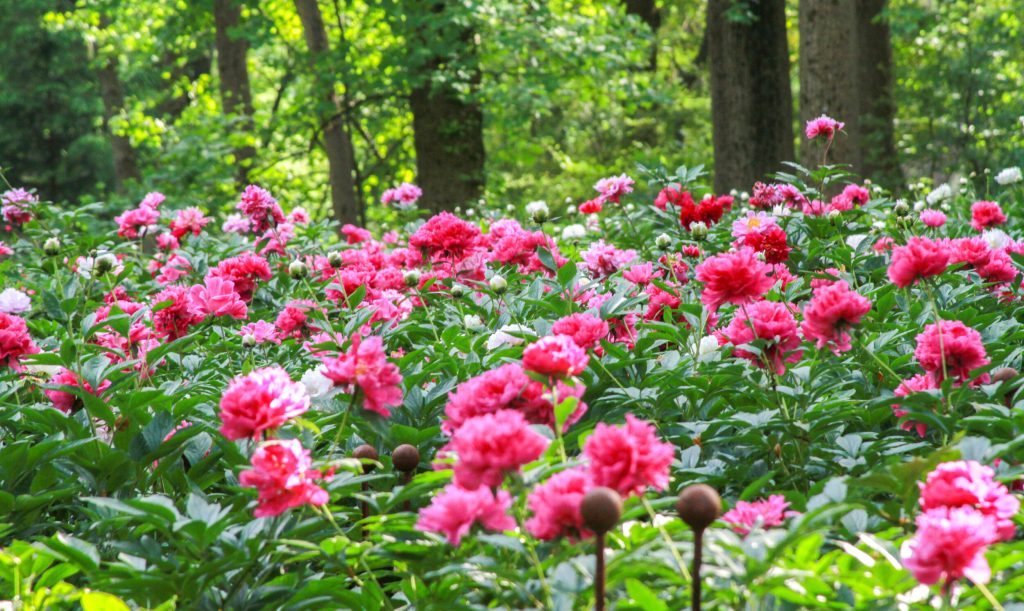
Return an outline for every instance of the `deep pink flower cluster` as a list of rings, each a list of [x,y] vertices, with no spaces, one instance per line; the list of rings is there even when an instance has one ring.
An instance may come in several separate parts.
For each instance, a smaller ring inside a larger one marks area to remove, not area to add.
[[[396,187],[390,188],[384,191],[381,197],[381,203],[385,205],[394,203],[400,209],[411,207],[416,203],[423,194],[422,190],[418,186],[405,182]]]
[[[845,281],[837,281],[815,288],[811,299],[803,310],[804,319],[801,329],[806,339],[815,341],[819,349],[828,345],[836,355],[851,350],[850,338],[848,330],[851,326],[859,323],[864,315],[870,311],[871,303],[868,299],[853,291]]]
[[[585,349],[576,344],[573,338],[565,335],[555,335],[542,338],[526,348],[523,353],[523,365],[526,370],[556,379],[578,375],[584,371],[589,361],[589,357]]]
[[[554,240],[541,231],[526,231],[516,220],[507,219],[494,222],[483,239],[490,250],[486,259],[503,265],[516,264],[520,273],[542,272],[551,273],[544,265],[537,254],[538,248],[544,248],[550,251],[557,266],[563,266],[567,261],[559,252]]]
[[[255,185],[249,185],[244,190],[236,207],[249,219],[250,229],[256,233],[263,233],[286,221],[284,213],[277,201],[268,191]]]
[[[521,466],[538,459],[550,443],[546,438],[531,429],[522,414],[513,410],[501,410],[496,412],[473,417],[465,421],[454,433],[445,451],[454,453],[457,458],[454,468],[455,482],[461,487],[471,490],[481,486],[496,487],[501,485],[507,473],[517,472]]]
[[[927,325],[922,333],[916,337],[917,345],[914,355],[919,363],[937,382],[941,382],[947,375],[952,376],[962,383],[970,380],[970,372],[990,363],[978,332],[959,321],[942,320],[937,324]]]
[[[329,499],[328,493],[314,482],[325,477],[320,471],[313,469],[309,450],[305,449],[297,439],[267,441],[260,445],[253,454],[251,461],[252,469],[241,471],[238,481],[244,486],[258,488],[258,505],[254,512],[255,518],[276,516],[291,508],[305,504],[320,505],[326,504]]]
[[[897,286],[903,288],[911,285],[923,278],[934,276],[943,273],[947,267],[949,256],[947,250],[942,245],[924,237],[911,237],[905,246],[898,246],[893,248],[892,257],[888,271],[888,277]]]
[[[363,400],[362,407],[386,417],[390,416],[390,407],[402,405],[402,377],[397,366],[387,361],[382,339],[378,336],[363,338],[357,334],[352,336],[349,350],[337,357],[327,357],[322,360],[325,367],[324,375],[338,385],[346,387],[348,392],[360,392]]]
[[[22,225],[32,220],[32,207],[36,205],[39,200],[37,196],[24,189],[18,188],[3,192],[0,196],[0,214],[10,230],[10,225]]]
[[[218,265],[207,273],[207,278],[218,277],[233,282],[235,290],[243,301],[250,302],[257,285],[258,280],[268,281],[272,276],[267,260],[261,256],[251,253],[247,253],[222,260]]]
[[[179,240],[186,235],[190,233],[195,236],[199,235],[203,229],[211,220],[197,207],[190,207],[178,211],[175,218],[170,225],[170,234],[175,240]]]
[[[276,365],[254,370],[246,375],[232,379],[220,400],[221,433],[230,440],[259,437],[266,432],[275,430],[289,420],[304,413],[310,407],[310,398],[302,383],[294,382],[284,369]]]
[[[845,123],[836,120],[826,115],[822,114],[820,117],[807,121],[805,128],[805,134],[808,139],[813,139],[819,136],[824,136],[830,141],[834,138],[835,134],[840,131],[845,127]]]
[[[589,472],[594,485],[609,487],[624,495],[641,495],[648,486],[658,490],[664,490],[668,484],[669,468],[675,453],[675,448],[670,444],[659,441],[652,424],[636,418],[631,414],[626,414],[626,424],[619,426],[598,423],[593,433],[586,440],[583,450],[589,461]]]
[[[701,301],[709,310],[715,310],[724,303],[730,303],[741,305],[755,302],[771,289],[775,282],[773,278],[769,277],[770,267],[758,259],[753,249],[744,247],[736,251],[724,253],[707,258],[695,268],[696,279],[705,285],[701,295]]]
[[[244,319],[247,315],[247,306],[235,290],[233,282],[219,277],[208,277],[203,285],[195,285],[190,288],[189,297],[195,310],[204,316],[228,316],[238,319]]]
[[[986,584],[991,578],[991,570],[985,557],[988,546],[999,541],[1013,539],[1015,528],[1012,518],[1020,511],[1020,502],[1002,484],[995,482],[993,470],[974,461],[958,461],[940,464],[928,476],[926,482],[920,484],[922,513],[917,517],[917,532],[904,548],[904,564],[921,583],[930,585],[941,581],[943,592],[947,592],[956,580],[965,577],[976,583]]]
[[[721,519],[732,526],[733,530],[742,535],[747,535],[754,527],[769,528],[782,525],[787,518],[797,516],[799,512],[787,511],[789,504],[782,495],[771,495],[766,499],[762,499],[752,502],[738,501],[735,506],[723,515]]]
[[[932,209],[925,209],[920,212],[919,217],[922,223],[927,226],[933,228],[937,228],[943,226],[947,220],[946,214],[941,211]]]
[[[542,540],[550,540],[565,536],[572,538],[586,538],[593,534],[584,527],[580,506],[583,498],[589,489],[593,487],[589,471],[586,467],[575,467],[557,473],[541,484],[535,487],[528,497],[527,507],[534,514],[526,523],[527,530],[535,537]]]
[[[586,250],[581,253],[585,268],[589,271],[592,276],[597,279],[606,278],[623,268],[636,259],[637,253],[633,249],[621,250],[612,245],[606,243],[602,240],[597,240]]]
[[[416,526],[418,530],[446,535],[452,545],[459,545],[463,536],[467,535],[474,524],[479,523],[488,530],[499,531],[513,530],[516,526],[515,520],[508,514],[512,502],[509,493],[504,490],[498,490],[496,494],[486,487],[480,487],[473,490],[467,490],[455,484],[446,487],[443,492],[433,497],[431,504],[420,511]]]
[[[0,311],[0,365],[4,365],[19,371],[23,369],[20,363],[20,358],[29,355],[38,353],[39,349],[30,337],[27,326],[26,321],[21,317]]]
[[[196,308],[191,299],[189,287],[178,285],[172,285],[155,294],[151,299],[152,320],[155,336],[173,341],[187,334],[191,327],[202,322],[204,315]]]
[[[139,230],[155,224],[159,221],[160,214],[158,209],[165,199],[163,195],[157,192],[153,192],[146,195],[137,208],[129,210],[115,217],[115,222],[119,224],[118,237],[134,239],[140,236]]]
[[[77,388],[84,392],[100,397],[111,385],[110,380],[103,380],[98,388],[93,388],[82,376],[62,367],[60,371],[49,380],[49,385]],[[50,399],[55,408],[67,414],[71,414],[82,408],[82,399],[74,393],[57,388],[44,389],[44,394]]]
[[[431,218],[411,235],[409,239],[409,247],[424,249],[433,257],[449,257],[453,259],[462,259],[473,250],[478,244],[481,234],[480,228],[474,224],[463,220],[448,212],[443,212]]]
[[[745,306],[738,311],[729,325],[715,334],[720,345],[733,344],[733,355],[749,360],[757,366],[763,368],[768,367],[777,375],[784,375],[786,362],[792,363],[800,361],[803,351],[798,349],[802,341],[797,333],[797,325],[789,305],[776,302],[761,301]],[[739,347],[754,342],[755,338],[767,342],[761,350],[761,355]]]
[[[1000,225],[1006,222],[1007,218],[998,203],[990,201],[978,201],[971,205],[971,224],[972,228],[979,232],[994,226]]]
[[[580,205],[579,211],[584,214],[593,214],[601,211],[605,203],[609,202],[617,204],[621,202],[621,197],[633,191],[634,181],[625,174],[622,175],[602,178],[594,185],[594,189],[600,194],[595,198],[587,201]]]

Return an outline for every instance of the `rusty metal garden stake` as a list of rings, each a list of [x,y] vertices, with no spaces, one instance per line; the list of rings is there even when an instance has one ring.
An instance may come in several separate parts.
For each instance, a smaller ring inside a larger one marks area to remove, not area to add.
[[[699,611],[701,607],[701,588],[702,584],[701,575],[703,536],[705,529],[717,519],[721,513],[721,500],[717,492],[712,488],[704,484],[697,484],[685,488],[680,494],[676,507],[681,518],[694,532],[694,542],[693,563],[691,573],[692,582],[691,589],[691,611]]]
[[[596,533],[596,559],[594,579],[595,597],[595,610],[603,611],[605,607],[605,587],[606,583],[605,566],[605,534],[617,524],[622,514],[622,499],[616,491],[605,487],[596,487],[588,492],[581,501],[580,511],[585,526]]]
[[[357,459],[363,460],[378,461],[379,455],[375,448],[367,444],[364,444],[357,447],[353,452],[353,457]],[[369,512],[368,502],[364,499],[361,503],[361,508],[362,518],[364,521],[368,518]],[[371,472],[376,468],[374,463],[366,464],[365,462],[362,466],[363,473],[367,474]],[[360,488],[365,496],[369,491],[368,482],[363,481]],[[368,530],[364,524],[362,531],[364,539],[368,536]]]

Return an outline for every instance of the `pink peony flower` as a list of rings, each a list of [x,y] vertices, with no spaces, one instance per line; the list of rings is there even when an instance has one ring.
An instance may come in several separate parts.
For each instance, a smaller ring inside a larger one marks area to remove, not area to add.
[[[401,209],[406,209],[412,207],[422,195],[422,190],[416,185],[409,183],[403,183],[396,187],[385,190],[381,198],[381,203],[385,205],[394,203],[396,208]]]
[[[918,374],[907,380],[902,381],[898,388],[893,391],[894,396],[901,397],[909,396],[914,393],[938,388],[931,376]],[[915,429],[919,436],[923,438],[927,430],[927,426],[923,422],[907,421],[900,427],[907,431]],[[904,411],[899,404],[892,404],[891,407],[895,416],[900,419],[908,413],[905,409]]]
[[[387,361],[382,339],[378,336],[373,336],[363,339],[357,334],[352,336],[349,351],[335,358],[327,357],[323,361],[326,368],[324,375],[339,385],[347,385],[351,387],[349,392],[360,391],[363,396],[363,408],[374,412],[386,417],[390,416],[389,406],[401,405],[403,396],[401,387],[402,377],[397,366]]]
[[[16,188],[3,192],[0,196],[0,215],[6,223],[13,225],[22,225],[32,220],[32,208],[40,201],[37,196],[22,188]]]
[[[845,123],[836,120],[823,114],[819,117],[811,120],[806,123],[805,130],[806,138],[813,139],[823,134],[830,142],[834,137],[836,132],[840,131],[845,127]]]
[[[894,239],[888,236],[883,236],[876,241],[872,246],[872,250],[880,254],[893,249],[895,245]]]
[[[595,183],[594,188],[606,202],[619,203],[622,196],[633,191],[634,181],[625,174],[620,174],[622,175],[603,178]]]
[[[947,374],[956,377],[962,382],[969,379],[971,371],[990,363],[978,332],[959,321],[950,321],[942,320],[939,325],[933,324],[927,325],[922,333],[916,337],[917,345],[914,354],[920,365],[940,383]]]
[[[800,327],[806,339],[816,341],[816,345],[819,349],[831,343],[831,350],[838,355],[851,349],[850,337],[846,330],[851,326],[859,323],[861,319],[871,309],[871,301],[852,290],[845,281],[837,281],[815,289],[812,297],[804,310],[804,321]]]
[[[896,286],[903,288],[915,283],[919,279],[940,274],[946,270],[948,261],[948,253],[941,245],[925,237],[911,237],[905,246],[900,246],[893,248],[892,258],[888,271],[888,277]]]
[[[705,284],[701,297],[701,302],[711,310],[715,310],[724,303],[747,304],[755,302],[771,289],[775,281],[767,275],[771,268],[756,257],[752,249],[744,247],[736,251],[721,254],[707,258],[695,268],[696,279]]]
[[[302,207],[295,207],[286,217],[286,222],[293,224],[304,225],[311,222],[311,218],[308,212]]]
[[[119,224],[118,236],[133,239],[139,237],[139,231],[157,223],[160,217],[160,213],[155,207],[151,207],[141,204],[139,207],[125,212],[120,215],[116,216],[114,220]]]
[[[641,287],[650,283],[652,279],[661,276],[661,271],[655,272],[653,263],[649,262],[645,262],[631,267],[623,272],[623,278],[630,282]]]
[[[1015,526],[1013,518],[1020,510],[1020,503],[1003,484],[994,481],[994,469],[974,461],[954,461],[939,464],[928,476],[925,483],[919,483],[921,508],[925,511],[943,507],[951,508],[962,507],[969,507],[977,510],[984,515],[992,517],[996,522],[997,538],[992,541],[1012,539],[1015,533]]]
[[[695,206],[692,195],[687,191],[682,190],[680,185],[674,185],[663,188],[659,193],[654,202],[655,207],[662,211],[666,210],[668,205],[672,205],[678,208],[691,208]]]
[[[254,185],[249,185],[245,189],[236,208],[248,217],[252,231],[256,233],[263,233],[286,220],[283,211],[275,198],[266,190]]]
[[[621,250],[611,245],[607,244],[602,240],[598,240],[585,251],[581,253],[586,268],[594,278],[606,278],[633,261],[637,256],[635,250]]]
[[[177,212],[176,218],[170,223],[171,234],[178,239],[189,233],[198,236],[202,230],[210,221],[198,207],[190,207]]]
[[[254,512],[255,518],[276,516],[291,508],[305,504],[324,505],[329,499],[328,493],[313,482],[324,477],[320,471],[312,469],[309,450],[303,448],[298,439],[275,440],[264,443],[254,452],[251,462],[253,468],[240,472],[239,481],[243,486],[258,488],[258,505]]]
[[[309,312],[320,309],[316,302],[306,299],[289,301],[275,319],[278,339],[292,338],[301,339],[320,331],[319,327],[313,324]]]
[[[994,519],[970,508],[955,508],[939,507],[919,515],[916,522],[918,530],[914,537],[906,546],[903,552],[904,564],[921,583],[928,585],[943,581],[943,591],[947,591],[957,579],[965,577],[976,583],[988,583],[991,577],[991,571],[984,554],[988,545],[996,536]]]
[[[230,440],[259,437],[264,431],[276,429],[292,418],[301,415],[309,408],[310,400],[304,385],[299,382],[293,382],[287,372],[278,365],[253,370],[249,374],[232,379],[220,400],[221,433]]]
[[[938,210],[930,209],[921,210],[919,217],[922,223],[929,227],[936,228],[943,226],[946,223],[947,217],[944,213]]]
[[[475,247],[482,231],[477,225],[463,220],[448,212],[443,212],[431,218],[414,233],[409,238],[409,247],[425,249],[432,255],[447,256],[457,259],[461,259]]]
[[[583,451],[590,462],[589,470],[594,485],[610,487],[623,495],[641,495],[648,486],[661,490],[665,489],[669,480],[669,467],[674,457],[675,449],[671,444],[659,441],[653,425],[627,413],[625,425],[613,426],[603,423],[598,423],[593,433],[586,440]]]
[[[245,234],[251,232],[251,224],[248,218],[240,214],[232,214],[227,217],[222,225],[222,231],[226,233],[234,233]]]
[[[799,515],[799,512],[791,511],[786,511],[789,504],[782,495],[771,495],[766,499],[762,499],[752,502],[738,501],[735,506],[721,517],[724,522],[731,525],[734,531],[742,535],[747,535],[754,527],[769,528],[782,525],[785,519],[791,517]]]
[[[173,341],[187,334],[190,327],[202,322],[203,316],[196,311],[191,301],[188,288],[180,285],[172,285],[154,295],[151,300],[152,317],[154,332],[157,337],[166,337],[169,341]]]
[[[570,337],[580,347],[586,349],[592,348],[609,335],[609,327],[607,322],[589,313],[576,313],[557,320],[552,326],[552,333],[556,335],[562,335]]]
[[[98,388],[94,389],[87,381],[79,375],[67,369],[62,367],[60,371],[48,381],[49,385],[72,387],[80,389],[95,396],[100,397],[104,391],[111,386],[111,381],[103,380]],[[50,399],[55,408],[67,414],[74,413],[83,407],[82,399],[70,391],[53,388],[44,390],[44,394]]]
[[[589,358],[585,350],[576,344],[572,338],[564,335],[556,335],[542,338],[526,348],[523,353],[523,365],[526,370],[554,378],[559,378],[578,375],[586,368]]]
[[[208,272],[206,278],[219,277],[233,282],[235,291],[239,293],[241,299],[246,302],[250,302],[257,285],[257,280],[270,280],[272,276],[267,260],[261,256],[251,253],[247,253],[223,260],[214,268]]]
[[[539,539],[550,540],[563,536],[574,538],[590,537],[592,533],[584,527],[580,507],[583,497],[592,486],[589,474],[585,467],[575,467],[555,474],[542,484],[535,487],[528,496],[527,505],[534,515],[526,523],[526,527],[530,534]]]
[[[268,342],[272,342],[279,345],[281,341],[277,336],[275,325],[261,320],[245,325],[240,329],[239,334],[243,338],[248,337],[252,337],[256,344]]]
[[[991,227],[1005,223],[1007,219],[998,203],[990,201],[978,201],[971,206],[972,228],[980,232]]]
[[[204,285],[196,285],[191,287],[189,295],[194,307],[203,315],[222,316],[230,316],[237,319],[244,319],[247,315],[247,307],[245,302],[241,300],[239,294],[235,291],[233,282],[216,277],[209,277]]]
[[[500,486],[507,472],[518,472],[521,466],[539,458],[549,444],[548,440],[531,429],[521,413],[510,410],[503,410],[490,414],[470,418],[454,433],[448,448],[458,456],[454,469],[456,483],[467,489],[475,489],[482,485],[493,487]]]
[[[716,333],[720,345],[733,344],[733,355],[750,361],[757,366],[763,368],[767,365],[778,375],[784,375],[786,362],[798,362],[802,355],[802,350],[798,350],[801,341],[797,333],[796,321],[786,304],[774,302],[761,301],[747,306],[737,312],[730,324],[724,329]],[[766,344],[762,349],[761,356],[739,347],[754,341],[756,339],[765,340]]]
[[[367,230],[351,224],[344,224],[341,230],[342,234],[346,236],[348,244],[354,244],[368,241],[372,239],[372,234]]]
[[[417,530],[445,535],[451,544],[457,546],[475,523],[479,523],[488,530],[498,532],[516,529],[516,521],[507,513],[512,504],[508,491],[500,490],[495,495],[489,488],[481,487],[474,490],[467,490],[453,484],[446,487],[443,492],[433,497],[430,505],[420,510],[419,518],[415,526]]]
[[[173,251],[180,248],[180,242],[176,237],[169,233],[165,232],[158,235],[156,239],[159,248],[169,251]]]
[[[735,220],[732,225],[732,236],[738,238],[744,238],[748,233],[761,231],[769,226],[777,225],[777,221],[775,217],[760,211],[756,212],[752,211],[747,213],[745,217]]]

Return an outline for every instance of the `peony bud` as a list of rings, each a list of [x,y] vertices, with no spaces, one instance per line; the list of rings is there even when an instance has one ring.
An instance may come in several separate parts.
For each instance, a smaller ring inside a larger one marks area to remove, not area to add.
[[[302,260],[294,260],[289,264],[288,271],[289,275],[293,278],[298,279],[305,277],[308,272],[308,267]]]
[[[250,348],[256,346],[257,342],[255,336],[251,335],[242,335],[242,343],[243,347]]]
[[[911,208],[906,202],[901,200],[893,207],[893,212],[896,216],[901,217],[905,217],[911,213]]]
[[[469,314],[464,316],[463,322],[468,331],[478,331],[485,328],[482,318],[477,315]]]
[[[335,267],[339,267],[343,262],[342,255],[340,251],[333,251],[328,254],[327,259],[330,266]]]
[[[451,288],[451,293],[454,298],[459,298],[463,297],[466,293],[466,287],[461,284],[454,284]]]
[[[47,239],[44,243],[43,248],[44,253],[49,256],[55,256],[60,253],[61,245],[60,240],[55,237],[52,237]]]
[[[421,271],[413,269],[411,270],[407,270],[403,272],[403,278],[406,285],[410,287],[418,286],[422,276]]]
[[[672,242],[671,237],[664,233],[662,233],[656,237],[655,242],[657,247],[663,249],[667,249],[671,246]]]
[[[113,254],[107,253],[96,256],[94,263],[94,270],[97,275],[102,275],[107,273],[113,269],[116,264],[116,258]]]
[[[542,224],[549,219],[550,211],[545,201],[535,201],[527,204],[526,207],[526,211],[531,217],[536,224]]]
[[[703,222],[698,221],[690,225],[690,231],[692,236],[697,240],[702,240],[706,238],[708,234],[708,229],[707,225]]]
[[[495,293],[500,294],[504,293],[508,287],[508,283],[504,277],[500,275],[493,275],[489,281],[489,286]]]

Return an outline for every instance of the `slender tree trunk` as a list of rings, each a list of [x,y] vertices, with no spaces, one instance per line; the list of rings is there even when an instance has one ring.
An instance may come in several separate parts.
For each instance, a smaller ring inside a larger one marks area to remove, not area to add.
[[[240,23],[242,18],[241,5],[237,0],[215,0],[213,9],[216,32],[215,38],[220,89],[224,114],[238,119],[237,126],[242,133],[237,139],[244,138],[244,142],[235,147],[234,155],[237,168],[237,181],[241,187],[248,183],[248,172],[256,153],[252,143],[253,133],[253,107],[247,62],[248,40],[244,37],[232,32]]]
[[[857,42],[859,73],[859,91],[861,99],[862,162],[864,175],[892,189],[902,187],[904,180],[895,143],[894,122],[896,107],[893,92],[893,52],[889,24],[882,14],[887,4],[886,0],[860,0],[857,4]]]
[[[661,23],[661,14],[658,8],[655,0],[624,0],[625,7],[627,15],[636,15],[648,25],[652,32],[653,42],[650,57],[649,70],[655,70],[657,66],[657,36]]]
[[[860,172],[863,166],[861,154],[860,93],[857,46],[857,12],[854,0],[801,0],[799,7],[800,50],[800,112],[801,124],[824,113],[846,124],[845,133],[837,135],[830,149],[829,163],[850,164],[855,172]],[[821,144],[802,138],[801,159],[804,166],[815,167],[821,160]]]
[[[330,49],[325,26],[317,0],[294,0],[296,10],[301,20],[308,49],[314,61],[313,70],[319,93],[327,102],[323,106],[327,111],[319,113],[323,128],[322,143],[328,158],[332,205],[334,218],[343,223],[362,224],[363,209],[355,187],[355,158],[351,138],[344,120],[344,113],[334,88],[333,80],[326,76],[327,66],[320,64],[329,54]]]
[[[484,114],[478,101],[463,96],[445,79],[434,78],[443,67],[457,62],[470,77],[469,88],[473,93],[479,89],[480,73],[476,59],[475,34],[471,28],[454,24],[449,11],[453,10],[450,1],[433,3],[429,8],[432,17],[445,30],[437,37],[454,42],[449,48],[457,48],[460,55],[456,57],[437,53],[416,70],[409,99],[413,117],[413,130],[417,169],[417,184],[423,189],[422,205],[435,213],[478,201],[482,197],[485,184],[485,151],[483,135]],[[423,40],[423,47],[437,46],[436,40]],[[417,31],[414,36],[424,34]]]
[[[792,127],[793,115],[785,16],[785,0],[762,0],[749,5],[754,14],[754,20],[750,22],[732,21],[725,15],[733,0],[708,0],[706,36],[710,75],[716,191],[725,192],[731,189],[749,189],[753,183],[780,169],[780,162],[794,159],[794,146]]]
[[[124,109],[125,101],[123,86],[118,73],[116,58],[104,59],[97,72],[104,109],[104,124],[110,136],[112,150],[115,179],[115,188],[118,193],[125,193],[127,182],[141,180],[136,153],[128,137],[115,133],[111,125],[111,120]]]

